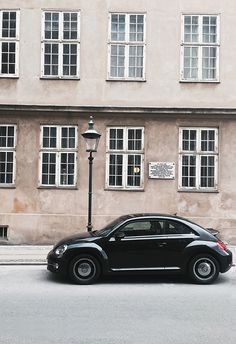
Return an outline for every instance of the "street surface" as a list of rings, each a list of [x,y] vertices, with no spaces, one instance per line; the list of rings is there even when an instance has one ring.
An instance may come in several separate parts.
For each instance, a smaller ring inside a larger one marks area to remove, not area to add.
[[[163,277],[139,277],[129,278],[123,277],[107,278],[102,280],[97,284],[89,286],[77,286],[60,279],[46,271],[46,266],[0,266],[0,344],[46,344],[50,343],[73,344],[169,344],[222,344],[236,344],[236,268],[221,276],[216,284],[207,286],[193,285],[183,278]]]

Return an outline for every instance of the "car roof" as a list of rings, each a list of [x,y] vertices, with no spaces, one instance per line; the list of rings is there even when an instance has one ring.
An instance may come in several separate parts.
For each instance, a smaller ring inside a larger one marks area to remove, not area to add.
[[[177,216],[175,215],[159,213],[135,213],[131,214],[128,214],[121,217],[128,219],[130,218],[143,217],[166,217],[174,219],[178,219],[182,220],[189,221],[189,220],[182,217]]]

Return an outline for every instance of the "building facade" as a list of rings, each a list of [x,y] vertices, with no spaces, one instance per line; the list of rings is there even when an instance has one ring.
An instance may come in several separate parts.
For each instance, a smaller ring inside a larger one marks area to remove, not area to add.
[[[236,97],[234,93],[236,86],[236,52],[233,32],[235,5],[232,1],[200,1],[179,0],[168,2],[157,0],[62,0],[58,1],[52,0],[0,0],[0,243],[19,244],[35,244],[52,243],[62,237],[85,229],[87,222],[88,156],[81,134],[86,130],[89,117],[93,116],[96,128],[101,135],[98,152],[94,154],[93,197],[93,228],[100,228],[117,216],[128,213],[151,212],[178,214],[188,218],[204,226],[218,229],[227,241],[236,243],[236,166],[235,162],[236,140]]]

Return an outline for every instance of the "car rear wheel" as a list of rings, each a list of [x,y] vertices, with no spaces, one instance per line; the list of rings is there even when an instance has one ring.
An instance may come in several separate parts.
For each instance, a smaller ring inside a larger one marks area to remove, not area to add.
[[[101,273],[101,269],[99,263],[96,258],[90,255],[84,254],[85,255],[80,255],[74,258],[71,262],[69,268],[69,275],[72,281],[78,284],[91,284],[95,282],[99,277]]]
[[[211,255],[205,254],[200,254],[202,255],[195,256],[191,261],[189,265],[189,274],[191,278],[195,283],[202,284],[209,284],[214,282],[217,278],[219,274],[219,264],[217,260],[213,257]]]

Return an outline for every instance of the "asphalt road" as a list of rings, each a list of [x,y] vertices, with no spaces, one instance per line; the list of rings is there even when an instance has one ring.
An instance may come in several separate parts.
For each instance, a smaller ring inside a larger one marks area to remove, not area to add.
[[[79,286],[68,283],[47,272],[45,266],[0,266],[0,344],[46,344],[50,343],[73,344],[160,344],[202,344],[220,343],[236,344],[236,268],[221,276],[216,284],[207,286],[192,285],[182,278],[153,277],[117,278],[102,279],[98,284],[89,286]]]

